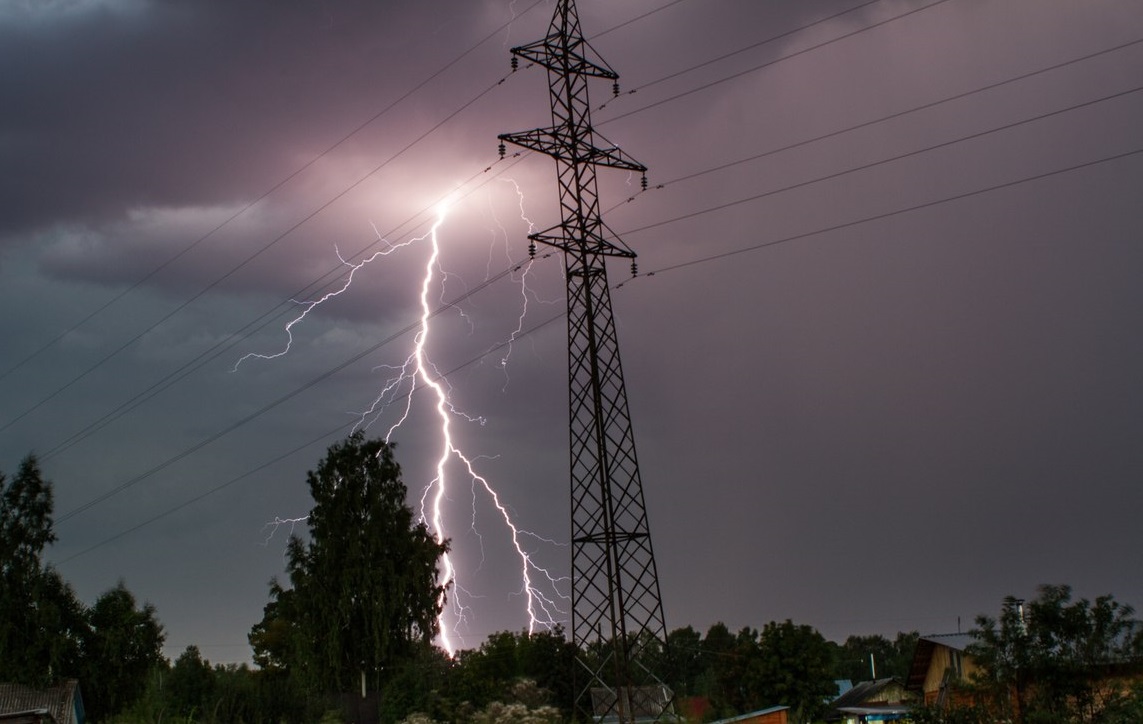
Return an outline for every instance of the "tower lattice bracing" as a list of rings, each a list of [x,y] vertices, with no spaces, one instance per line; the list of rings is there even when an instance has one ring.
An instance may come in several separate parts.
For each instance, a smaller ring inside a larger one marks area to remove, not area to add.
[[[595,172],[600,165],[644,174],[646,168],[603,139],[591,126],[588,85],[591,78],[619,78],[583,39],[574,0],[558,0],[546,38],[512,49],[514,68],[520,59],[546,67],[550,94],[552,126],[500,136],[502,155],[505,141],[549,155],[556,160],[562,218],[560,224],[528,237],[533,241],[553,246],[564,251],[567,285],[569,358],[572,580],[572,636],[578,650],[576,672],[576,707],[579,715],[626,722],[672,716],[672,696],[648,662],[651,654],[664,648],[666,628],[622,370],[605,263],[608,257],[634,258],[636,254],[620,242],[601,220]]]

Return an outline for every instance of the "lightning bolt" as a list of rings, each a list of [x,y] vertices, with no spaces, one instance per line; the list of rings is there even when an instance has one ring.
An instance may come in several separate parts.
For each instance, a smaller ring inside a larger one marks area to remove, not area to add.
[[[282,349],[273,353],[248,353],[237,360],[231,372],[236,372],[243,363],[249,359],[273,360],[287,355],[293,346],[293,327],[303,321],[313,310],[331,299],[341,295],[351,287],[356,273],[369,264],[382,257],[387,256],[401,249],[423,240],[423,237],[415,237],[396,245],[383,238],[374,226],[374,230],[378,240],[387,246],[356,263],[350,263],[342,257],[340,251],[335,246],[335,251],[341,264],[350,268],[340,287],[308,302],[290,301],[303,307],[303,311],[284,326],[287,337],[287,341]]]
[[[522,333],[524,323],[528,310],[528,292],[527,277],[535,261],[534,250],[520,271],[519,284],[521,299],[521,305],[520,312],[517,318],[517,325],[510,335],[504,356],[500,360],[500,366],[505,372],[506,379],[505,390],[507,386],[507,367],[512,354],[517,337]],[[503,182],[510,183],[514,188],[517,196],[521,219],[528,225],[528,231],[529,235],[535,231],[535,224],[527,217],[524,207],[524,197],[518,183],[511,179],[502,179]],[[505,230],[505,237],[507,240],[507,234]]]
[[[396,421],[388,427],[384,437],[388,442],[412,415],[414,392],[423,391],[431,398],[438,443],[433,476],[419,495],[419,515],[439,544],[448,538],[449,521],[446,509],[455,484],[450,473],[450,464],[467,483],[472,502],[468,528],[480,543],[483,561],[483,538],[476,526],[478,498],[485,496],[506,529],[519,566],[520,587],[513,595],[522,596],[530,634],[541,628],[551,629],[566,619],[566,595],[559,590],[568,582],[537,563],[528,543],[557,546],[561,544],[520,527],[492,483],[478,471],[473,457],[463,451],[456,440],[453,422],[485,423],[484,418],[463,412],[451,402],[452,389],[427,352],[433,337],[433,292],[447,277],[441,266],[440,231],[454,202],[448,198],[437,206],[434,220],[428,233],[396,245],[391,245],[354,265],[339,258],[350,270],[338,288],[302,305],[304,310],[286,325],[287,341],[282,349],[272,354],[246,354],[235,364],[235,368],[252,357],[271,361],[288,353],[293,340],[292,329],[324,302],[349,290],[358,271],[371,262],[417,242],[429,245],[419,291],[420,316],[411,350],[402,364],[378,366],[389,374],[371,404],[360,414],[356,427],[370,428],[392,404],[404,399]],[[452,592],[439,617],[439,643],[449,656],[454,656],[473,615],[463,576],[458,570],[451,553],[444,554],[438,583]],[[521,289],[522,308],[508,342],[509,349],[500,360],[498,367],[507,369],[511,345],[522,332],[529,298],[527,276],[536,259],[530,258],[511,276]],[[276,519],[266,526],[271,530],[266,543],[282,525],[295,526],[306,518]],[[533,229],[524,212],[523,196],[518,184],[513,181],[522,219]]]
[[[309,516],[304,516],[296,518],[288,518],[284,519],[276,516],[274,520],[267,523],[263,526],[263,531],[270,530],[262,546],[267,547],[277,533],[278,529],[284,526],[289,526],[289,535],[292,536],[297,525],[308,521]]]
[[[495,209],[490,202],[489,209],[505,241],[505,255],[512,269],[513,279],[517,284],[520,294],[520,308],[515,329],[511,332],[504,348],[505,352],[499,361],[499,366],[505,376],[505,383],[501,391],[506,391],[509,383],[508,368],[517,338],[523,334],[524,326],[529,310],[530,297],[541,304],[556,304],[559,300],[542,300],[529,285],[528,280],[531,270],[538,259],[544,259],[553,255],[549,252],[537,257],[534,241],[530,244],[528,260],[517,265],[508,252],[508,232],[496,215]],[[500,181],[511,185],[515,191],[520,219],[527,225],[529,236],[535,231],[535,224],[528,216],[525,209],[525,198],[518,182],[510,178],[501,178]],[[491,253],[487,275],[491,275]]]
[[[437,209],[437,217],[428,235],[432,248],[424,267],[420,296],[421,312],[420,327],[414,338],[414,348],[400,377],[410,376],[423,388],[427,388],[435,401],[434,407],[439,426],[440,444],[435,476],[426,487],[421,499],[420,517],[426,521],[439,543],[445,540],[444,504],[449,490],[448,465],[451,458],[458,460],[471,482],[473,501],[472,530],[479,535],[475,527],[475,496],[481,489],[488,496],[510,532],[511,541],[521,565],[522,593],[525,597],[530,633],[538,626],[554,627],[561,613],[555,597],[545,594],[533,581],[533,576],[540,575],[555,591],[558,580],[551,573],[536,564],[522,543],[522,538],[528,533],[517,526],[496,491],[485,477],[478,473],[472,459],[455,444],[452,428],[453,416],[460,415],[471,421],[481,419],[461,414],[450,401],[450,390],[441,382],[442,376],[430,360],[426,348],[430,340],[432,311],[430,296],[439,268],[440,253],[439,230],[446,218],[450,204],[445,202]],[[456,592],[463,591],[451,555],[445,553],[440,583],[451,585]],[[451,657],[456,653],[456,642],[442,617],[440,642]],[[404,415],[388,429],[386,436],[387,441],[407,419],[411,409],[412,395],[407,395]],[[465,620],[467,609],[454,594],[453,613],[459,623]],[[386,395],[395,387],[391,380],[386,386]]]

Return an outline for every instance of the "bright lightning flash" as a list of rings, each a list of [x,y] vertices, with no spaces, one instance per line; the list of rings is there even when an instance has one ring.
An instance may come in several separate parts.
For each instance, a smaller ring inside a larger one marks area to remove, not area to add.
[[[458,446],[453,431],[454,418],[484,424],[484,419],[463,413],[450,400],[451,389],[429,357],[428,348],[432,333],[433,306],[432,293],[443,277],[439,232],[456,201],[450,197],[436,206],[436,218],[427,234],[387,248],[354,265],[342,260],[351,269],[342,286],[305,305],[303,312],[286,325],[287,345],[275,354],[246,354],[234,367],[251,358],[270,360],[288,354],[293,340],[291,329],[322,303],[349,290],[357,271],[374,260],[415,243],[427,242],[430,249],[419,288],[420,317],[411,352],[400,366],[386,366],[392,373],[368,409],[361,413],[357,427],[370,427],[391,404],[404,397],[403,409],[385,434],[387,442],[411,416],[414,391],[426,390],[433,403],[439,443],[434,477],[427,483],[419,498],[419,513],[439,544],[449,538],[446,505],[451,496],[450,462],[456,461],[467,478],[472,498],[470,529],[483,546],[483,539],[476,527],[477,500],[483,492],[496,510],[509,535],[519,566],[520,586],[530,634],[540,628],[551,629],[567,617],[561,605],[567,598],[559,589],[566,582],[539,565],[523,542],[527,537],[546,544],[558,544],[519,527],[491,482],[478,472],[473,458]],[[444,554],[439,582],[452,592],[439,620],[441,646],[453,657],[462,641],[460,632],[469,622],[472,614],[462,576],[450,554]],[[522,287],[523,307],[499,365],[506,369],[514,340],[522,333],[528,298],[527,275],[534,258],[517,267],[521,274],[512,278]],[[281,525],[295,525],[305,519],[274,519],[268,540]],[[532,227],[523,212],[523,198],[516,184],[522,217]]]
[[[402,376],[411,375],[422,388],[428,388],[435,401],[434,407],[439,424],[440,444],[435,476],[426,488],[421,500],[421,516],[434,532],[438,543],[445,539],[444,503],[448,495],[449,485],[447,466],[451,458],[459,460],[470,479],[474,497],[480,489],[488,495],[510,533],[511,541],[521,564],[522,591],[526,598],[526,607],[530,633],[538,626],[555,626],[560,612],[555,596],[547,595],[533,583],[533,576],[541,575],[554,590],[557,581],[549,572],[535,564],[520,540],[525,533],[513,521],[509,512],[488,480],[477,472],[471,458],[456,446],[452,432],[452,416],[460,414],[449,400],[449,391],[442,382],[440,373],[431,362],[426,351],[431,332],[432,306],[430,296],[439,267],[440,254],[439,231],[448,213],[449,205],[443,204],[437,208],[437,217],[429,233],[431,252],[425,265],[420,294],[421,314],[420,327],[414,338],[414,349],[402,371]],[[464,619],[465,607],[455,599],[460,586],[451,556],[446,554],[443,561],[442,581],[454,588],[454,613],[459,621]],[[441,644],[451,656],[456,652],[456,642],[441,620]],[[387,431],[386,440],[406,421],[411,407],[412,395],[407,395],[404,415]]]

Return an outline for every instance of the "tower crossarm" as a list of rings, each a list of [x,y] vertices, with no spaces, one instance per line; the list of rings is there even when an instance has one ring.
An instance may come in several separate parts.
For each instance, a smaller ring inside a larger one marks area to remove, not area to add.
[[[636,258],[636,253],[612,235],[613,240],[606,238],[597,230],[585,231],[578,222],[566,222],[528,236],[530,240],[546,244],[570,252],[578,252],[586,250],[591,253],[608,256],[632,259]],[[610,232],[609,228],[600,223],[599,228]]]
[[[585,163],[642,173],[646,173],[647,167],[628,156],[618,146],[611,144],[601,147],[570,138],[567,127],[556,127],[540,128],[528,131],[498,135],[499,140],[548,155],[559,161],[570,163]],[[588,128],[586,136],[606,140]]]
[[[615,80],[619,77],[583,38],[565,38],[550,35],[542,40],[510,49],[512,55],[555,71]],[[594,61],[585,54],[585,49],[595,56]]]

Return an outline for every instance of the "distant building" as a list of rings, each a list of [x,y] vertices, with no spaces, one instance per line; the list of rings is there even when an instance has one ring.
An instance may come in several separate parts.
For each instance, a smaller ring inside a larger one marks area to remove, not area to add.
[[[36,689],[16,684],[0,684],[0,724],[85,724],[85,714],[78,681],[69,680],[45,689]]]
[[[927,636],[919,638],[905,686],[906,690],[920,697],[924,704],[942,707],[952,705],[956,706],[973,703],[957,691],[957,684],[968,680],[979,668],[965,650],[977,640],[972,634],[959,633]]]
[[[910,671],[905,683],[906,690],[923,698],[925,704],[943,709],[975,706],[998,711],[1007,708],[1018,717],[1023,700],[1013,685],[1002,691],[974,690],[968,685],[983,671],[966,649],[979,641],[973,634],[958,633],[920,637],[918,641]],[[1088,681],[1100,698],[1113,694],[1127,694],[1133,682],[1143,681],[1143,673],[1120,662],[1105,661],[1094,664],[1085,671]],[[1030,681],[1026,684],[1028,693],[1035,690],[1038,682]]]
[[[871,681],[861,682],[848,689],[830,703],[831,710],[824,719],[828,722],[840,722],[844,724],[862,724],[866,722],[877,722],[907,720],[913,697],[905,688],[904,684],[895,677]]]

